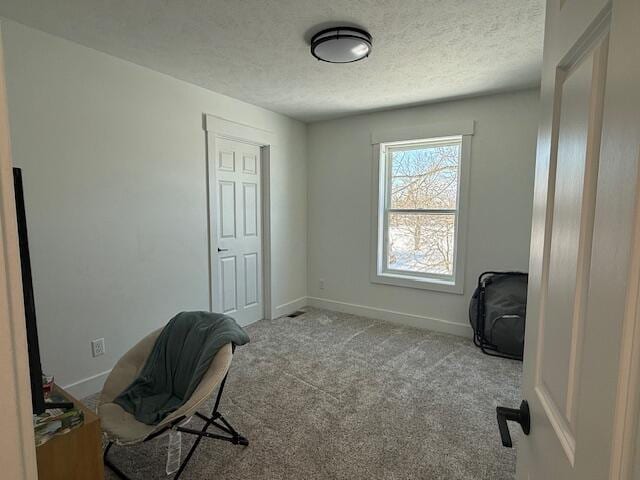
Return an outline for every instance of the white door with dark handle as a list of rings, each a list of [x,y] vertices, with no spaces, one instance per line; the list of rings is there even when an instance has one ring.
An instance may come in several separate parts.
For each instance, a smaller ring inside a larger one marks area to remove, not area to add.
[[[519,435],[517,475],[518,480],[630,480],[639,478],[638,412],[640,404],[640,175],[640,0],[548,0],[541,91],[541,121],[539,131],[534,196],[522,395],[525,403],[497,408],[498,426],[503,445],[512,446],[511,434],[518,423],[525,435]]]
[[[212,230],[216,248],[216,252],[212,267],[213,310],[231,316],[243,326],[263,318],[262,279],[262,243],[260,147],[248,143],[217,137],[213,140],[214,162],[210,163],[213,175],[211,184],[213,200],[212,205],[213,215]]]

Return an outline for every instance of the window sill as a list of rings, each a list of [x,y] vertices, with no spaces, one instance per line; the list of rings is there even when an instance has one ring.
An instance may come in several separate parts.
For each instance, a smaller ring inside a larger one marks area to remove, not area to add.
[[[463,295],[463,286],[461,281],[457,282],[433,278],[423,278],[406,275],[387,273],[374,273],[371,278],[371,282],[373,283],[397,286],[409,288],[428,290]]]

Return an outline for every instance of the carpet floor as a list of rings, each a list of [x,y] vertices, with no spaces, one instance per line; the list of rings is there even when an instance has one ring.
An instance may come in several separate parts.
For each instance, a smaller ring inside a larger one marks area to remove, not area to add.
[[[515,477],[515,450],[501,447],[495,416],[495,405],[518,406],[520,398],[521,363],[482,355],[468,339],[405,327],[362,317],[309,308],[299,317],[256,322],[247,328],[252,342],[236,351],[219,411],[236,429],[250,440],[250,446],[243,447],[205,438],[181,478],[186,479],[370,479],[507,480]],[[134,479],[166,479],[165,467],[168,436],[133,447],[114,447],[109,455]],[[183,434],[183,457],[194,440]],[[190,425],[195,428],[203,423],[195,417]],[[117,478],[112,472],[106,471],[107,480]],[[86,399],[87,404],[95,405],[94,396]],[[515,444],[519,436],[512,427]]]

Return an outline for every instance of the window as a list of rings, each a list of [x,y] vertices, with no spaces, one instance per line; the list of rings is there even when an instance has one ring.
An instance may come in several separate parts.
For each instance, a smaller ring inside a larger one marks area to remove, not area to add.
[[[464,220],[462,213],[465,189],[466,165],[465,160],[468,156],[468,136],[458,135],[426,139],[381,143],[376,145],[378,190],[376,202],[375,263],[374,282],[462,293],[462,224]]]

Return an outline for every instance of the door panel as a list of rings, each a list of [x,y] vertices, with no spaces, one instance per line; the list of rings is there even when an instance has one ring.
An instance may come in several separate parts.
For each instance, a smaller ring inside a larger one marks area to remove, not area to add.
[[[220,171],[224,171],[235,172],[235,152],[231,150],[232,151],[219,151],[219,157],[218,168]]]
[[[236,235],[236,218],[237,214],[236,209],[236,205],[235,182],[229,181],[220,181],[218,186],[219,190],[219,211],[220,225],[219,230],[221,238],[225,238],[234,239]]]
[[[212,284],[213,309],[232,316],[241,324],[247,324],[263,318],[261,291],[262,287],[262,258],[260,180],[260,148],[253,145],[221,138],[214,138],[214,147],[217,153],[213,184],[217,190],[213,196],[218,200],[213,206],[213,214],[217,221],[212,223],[218,226],[214,233],[215,245],[212,254],[218,258],[213,263],[213,278],[218,280]]]
[[[602,56],[607,44],[606,37],[595,44],[579,64],[560,72],[561,85],[555,185],[552,206],[552,221],[546,301],[544,313],[540,320],[540,364],[536,392],[570,463],[574,463],[575,447],[575,401],[578,384],[584,313],[584,300],[587,294],[593,226],[593,216],[599,152],[587,147],[598,142],[600,131],[602,84],[598,77],[603,74]]]
[[[258,157],[253,154],[243,154],[243,172],[247,174],[257,174],[258,166]]]
[[[623,427],[615,428],[630,411],[636,411],[637,396],[623,396],[627,370],[640,355],[624,354],[622,331],[636,331],[638,286],[640,249],[633,233],[637,230],[638,164],[640,141],[640,97],[636,86],[640,80],[640,57],[637,46],[640,42],[640,3],[635,0],[548,0],[541,99],[543,115],[539,132],[530,265],[530,276],[523,391],[531,410],[531,432],[519,444],[517,477],[521,479],[596,480],[620,479]]]
[[[244,254],[244,270],[246,290],[245,301],[245,306],[250,306],[255,305],[258,301],[258,271],[259,273],[258,264],[258,257],[256,253]]]
[[[237,281],[236,260],[235,256],[220,257],[220,274],[219,281],[222,292],[222,313],[226,314],[235,312],[237,309]]]
[[[244,227],[244,236],[256,236],[258,233],[258,199],[257,197],[258,187],[257,183],[243,183],[243,193]]]

